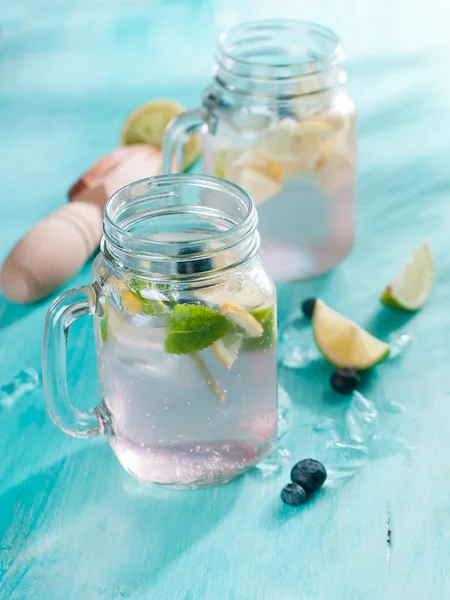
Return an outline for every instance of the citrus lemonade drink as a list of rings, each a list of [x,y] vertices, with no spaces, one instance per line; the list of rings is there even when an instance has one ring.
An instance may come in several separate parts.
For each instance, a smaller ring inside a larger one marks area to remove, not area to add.
[[[168,292],[156,290],[143,282],[133,281],[127,286],[111,281],[111,298],[106,317],[98,322],[97,335],[98,358],[105,409],[114,421],[115,434],[111,439],[112,447],[123,466],[141,480],[167,484],[187,485],[212,484],[218,479],[223,482],[261,460],[271,450],[277,427],[276,393],[275,302],[272,288],[263,274],[245,283],[237,277],[232,278],[224,285],[195,291],[191,294],[175,298]]]
[[[354,243],[354,229],[356,173],[356,118],[353,113],[353,104],[349,101],[336,116],[331,113],[291,114],[282,118],[248,112],[245,119],[241,116],[238,129],[234,121],[227,123],[224,116],[219,126],[220,130],[215,136],[206,136],[204,154],[205,171],[236,182],[249,192],[257,206],[260,232],[262,240],[261,254],[276,281],[288,281],[318,274],[327,270],[347,255]]]

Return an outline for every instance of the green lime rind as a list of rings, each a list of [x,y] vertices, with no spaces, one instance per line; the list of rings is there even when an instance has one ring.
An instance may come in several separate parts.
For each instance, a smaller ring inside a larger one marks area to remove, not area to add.
[[[250,350],[255,350],[268,348],[276,342],[276,338],[275,315],[273,306],[251,310],[248,312],[263,326],[263,334],[259,337],[245,339],[243,348]]]
[[[197,305],[177,304],[174,307],[168,319],[168,333],[165,342],[165,351],[172,354],[188,354],[202,350],[210,346],[224,335],[232,326],[230,322],[223,316],[219,313],[205,306]]]
[[[100,319],[100,323],[99,325],[100,329],[100,333],[101,339],[103,343],[106,343],[108,339],[108,327],[106,315],[104,318]]]
[[[391,295],[391,291],[389,287],[384,290],[384,291],[380,298],[380,301],[384,306],[401,310],[406,310],[414,313],[417,309],[410,309],[406,307],[401,304]]]
[[[424,240],[416,249],[392,282],[386,287],[380,299],[381,303],[389,307],[402,310],[409,312],[415,312],[423,308],[431,293],[434,282],[434,262],[431,249],[427,240]]]

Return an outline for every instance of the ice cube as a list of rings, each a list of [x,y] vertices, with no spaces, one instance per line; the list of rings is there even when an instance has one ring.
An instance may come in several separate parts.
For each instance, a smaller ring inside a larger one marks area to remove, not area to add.
[[[22,397],[35,390],[40,386],[42,381],[40,372],[39,372],[32,368],[27,368],[22,370],[14,376],[12,380],[0,386],[0,405],[6,406],[10,406]]]
[[[358,392],[354,392],[351,400],[350,405],[345,414],[345,424],[348,438],[359,443],[365,443],[369,441],[377,431],[378,425],[378,412],[374,403]]]

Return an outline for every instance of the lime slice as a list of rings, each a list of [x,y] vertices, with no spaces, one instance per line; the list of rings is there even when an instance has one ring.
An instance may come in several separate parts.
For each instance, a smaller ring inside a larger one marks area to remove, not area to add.
[[[388,285],[381,296],[380,300],[384,305],[409,311],[415,311],[419,309],[424,305],[430,294],[433,285],[434,277],[434,268],[433,259],[429,243],[425,240],[415,251],[396,278]]]
[[[252,198],[256,206],[263,204],[269,200],[281,191],[283,186],[278,180],[263,174],[260,172],[252,168],[242,168],[238,181],[239,185],[245,189]]]
[[[330,308],[318,298],[315,305],[312,324],[315,341],[323,356],[331,363],[340,368],[350,368],[358,370],[369,369],[383,360],[389,355],[390,346],[371,335],[352,321]]]
[[[257,338],[253,338],[245,340],[245,349],[251,349],[255,350],[268,348],[274,344],[276,340],[276,329],[274,307],[272,306],[265,306],[267,307],[257,309],[250,311],[250,314],[260,323],[263,328],[263,332],[261,336]]]
[[[244,337],[241,333],[234,330],[230,330],[221,338],[212,344],[212,350],[218,359],[227,369],[231,369],[231,368],[238,356]]]
[[[120,141],[121,145],[140,144],[145,144],[162,147],[166,127],[170,121],[185,110],[183,106],[177,102],[172,100],[154,100],[144,104],[131,113],[126,120],[121,131]],[[200,154],[201,148],[201,139],[200,135],[194,135],[187,142],[184,149],[184,169],[186,170],[193,164]]]
[[[249,312],[243,309],[237,305],[227,301],[222,305],[220,310],[222,315],[224,315],[230,322],[244,331],[249,338],[257,338],[262,336],[264,331],[263,327],[255,317]]]

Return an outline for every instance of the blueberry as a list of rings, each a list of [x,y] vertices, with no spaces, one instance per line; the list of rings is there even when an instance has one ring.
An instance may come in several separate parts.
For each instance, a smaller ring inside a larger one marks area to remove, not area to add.
[[[291,471],[291,479],[293,483],[302,487],[307,493],[311,493],[319,489],[324,483],[327,477],[326,469],[319,461],[312,459],[305,459],[295,464]]]
[[[304,489],[299,485],[295,483],[289,483],[283,487],[280,495],[283,502],[291,506],[298,506],[306,502],[307,495]]]
[[[343,368],[337,370],[333,372],[330,378],[330,382],[332,389],[338,393],[343,394],[349,394],[355,390],[359,386],[361,382],[360,376],[355,370],[347,368]]]
[[[310,297],[303,301],[301,305],[301,309],[304,315],[308,318],[312,318],[313,316],[315,306],[316,302],[316,298]]]
[[[191,261],[185,260],[177,263],[177,273],[182,274],[191,274],[209,271],[213,269],[211,258],[195,258]],[[203,249],[200,245],[194,245],[181,248],[178,254],[180,256],[202,253]]]

